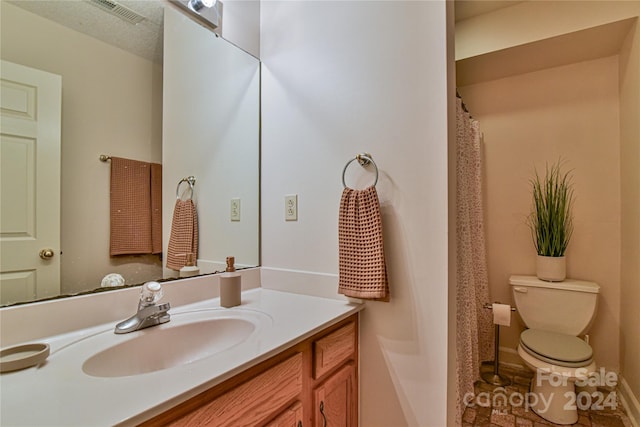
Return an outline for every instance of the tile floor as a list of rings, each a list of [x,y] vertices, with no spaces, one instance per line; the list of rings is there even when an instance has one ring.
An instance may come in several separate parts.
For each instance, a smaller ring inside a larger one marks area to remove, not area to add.
[[[534,373],[528,370],[501,366],[500,374],[511,379],[512,385],[508,386],[501,390],[497,387],[480,381],[475,384],[476,397],[474,406],[467,407],[463,416],[463,427],[545,427],[558,425],[545,420],[520,403],[518,396],[511,398],[511,396],[518,393],[522,396],[529,391],[529,386]],[[598,410],[578,410],[579,418],[574,426],[585,427],[631,427],[631,424],[621,404],[615,400],[615,394],[608,402],[612,405],[603,405],[606,409]],[[507,396],[506,403],[504,398],[492,399],[496,393],[501,393]],[[482,369],[492,371],[492,365],[483,365]],[[598,388],[604,393],[610,393],[613,391],[603,388]]]

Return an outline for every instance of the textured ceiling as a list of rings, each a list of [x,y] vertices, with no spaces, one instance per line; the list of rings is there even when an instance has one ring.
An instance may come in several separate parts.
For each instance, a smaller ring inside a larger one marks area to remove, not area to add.
[[[162,63],[163,29],[163,11],[165,0],[116,0],[115,2],[145,17],[143,21],[137,24],[132,24],[95,5],[89,0],[4,0],[26,10],[61,24],[69,28],[88,35],[158,63]]]

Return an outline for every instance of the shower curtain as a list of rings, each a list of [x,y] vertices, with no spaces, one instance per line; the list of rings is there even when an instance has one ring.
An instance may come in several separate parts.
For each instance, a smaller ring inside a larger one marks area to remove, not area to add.
[[[491,360],[493,353],[492,326],[492,318],[490,310],[484,309],[483,304],[489,302],[488,279],[486,264],[481,178],[481,156],[479,123],[466,112],[461,99],[457,97],[456,116],[457,120],[456,133],[456,201],[457,271],[457,337],[456,342],[457,354],[456,365],[457,387],[457,408],[456,425],[460,425],[465,402],[465,397],[474,392],[474,382],[480,378],[480,361]]]

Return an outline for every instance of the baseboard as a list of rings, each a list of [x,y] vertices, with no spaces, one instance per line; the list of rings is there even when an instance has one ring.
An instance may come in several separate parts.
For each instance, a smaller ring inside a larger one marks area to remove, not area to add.
[[[625,409],[628,416],[633,427],[640,427],[640,403],[637,396],[634,395],[633,392],[626,381],[622,376],[619,376],[618,393],[619,399]]]
[[[516,368],[526,368],[524,363],[518,354],[516,349],[501,346],[499,349],[500,363],[502,365],[508,366]]]

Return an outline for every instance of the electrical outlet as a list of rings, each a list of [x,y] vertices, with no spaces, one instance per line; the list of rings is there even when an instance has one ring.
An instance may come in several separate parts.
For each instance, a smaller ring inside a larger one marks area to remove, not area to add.
[[[230,220],[233,221],[240,221],[240,219],[241,203],[240,198],[233,198],[232,200],[231,198],[230,215]]]
[[[297,221],[297,214],[298,210],[297,201],[297,195],[285,195],[285,221]]]

